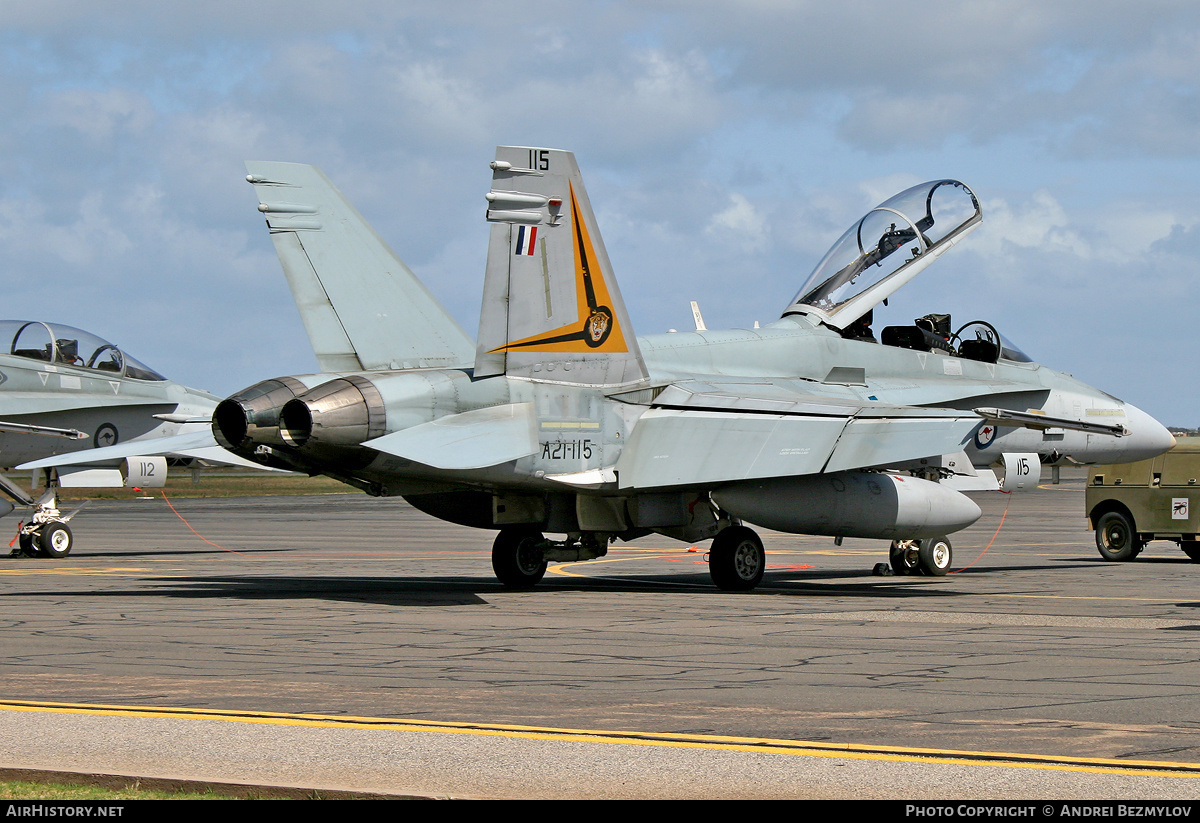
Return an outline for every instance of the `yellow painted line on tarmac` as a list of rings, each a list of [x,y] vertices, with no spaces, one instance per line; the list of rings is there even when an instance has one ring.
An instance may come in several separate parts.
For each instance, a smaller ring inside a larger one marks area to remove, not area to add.
[[[881,761],[1003,766],[1058,771],[1200,778],[1200,763],[1075,757],[1018,753],[887,746],[765,738],[628,731],[618,731],[407,719],[201,709],[195,708],[75,704],[38,701],[0,700],[0,711],[51,713],[121,717],[223,721],[249,724],[453,734],[539,740],[664,747]]]
[[[1138,602],[1169,602],[1179,604],[1200,603],[1200,601],[1193,601],[1181,600],[1176,597],[1165,596],[1157,598],[1084,595],[1077,596],[1063,595],[1046,595],[1003,593],[992,594],[975,592],[963,592],[967,596],[1025,599],[1117,601]]]
[[[621,552],[635,555],[627,557],[607,557],[584,561],[571,561],[569,565],[574,568],[583,566],[643,560],[666,559],[676,561],[686,560],[690,557],[696,564],[706,564],[704,558],[708,553],[708,549],[698,550],[671,550],[638,550],[634,552],[625,550]],[[566,564],[548,565],[547,572],[569,577],[587,578],[589,575],[577,573],[566,570]],[[767,556],[785,554],[807,554],[816,552],[804,552],[792,550],[766,551]]]
[[[598,558],[591,560],[570,562],[571,566],[577,568],[583,566],[611,563],[626,562],[637,560],[669,558],[685,558],[689,552],[659,552],[649,555],[644,554],[634,557],[612,558]],[[547,571],[551,573],[569,577],[587,578],[589,575],[576,573],[566,570],[564,563],[547,567]],[[696,562],[701,562],[702,553],[694,553]]]
[[[59,567],[35,567],[0,570],[0,576],[32,576],[39,575],[62,576],[95,576],[112,575],[121,576],[155,574],[162,574],[164,570],[139,567]],[[182,568],[169,571],[184,571]]]

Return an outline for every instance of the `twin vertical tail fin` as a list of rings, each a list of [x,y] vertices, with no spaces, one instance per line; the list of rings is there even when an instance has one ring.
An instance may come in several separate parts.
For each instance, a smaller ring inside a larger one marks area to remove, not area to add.
[[[573,153],[561,150],[521,147],[497,147],[486,220],[493,223],[490,236],[475,371],[477,377],[504,374],[572,384],[619,387],[632,386],[647,380],[647,373],[624,306]]]
[[[314,166],[273,162],[247,162],[248,181],[254,185],[276,249],[322,372],[417,368],[468,368],[474,359],[472,340],[321,171]]]

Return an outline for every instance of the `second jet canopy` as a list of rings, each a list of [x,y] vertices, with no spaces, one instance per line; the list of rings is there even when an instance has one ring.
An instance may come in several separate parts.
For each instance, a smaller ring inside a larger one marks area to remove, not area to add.
[[[115,345],[91,333],[69,326],[38,321],[4,320],[0,322],[0,345],[8,344],[7,354],[38,360],[57,365],[107,372],[117,376],[150,381],[165,381],[164,377],[127,354]]]

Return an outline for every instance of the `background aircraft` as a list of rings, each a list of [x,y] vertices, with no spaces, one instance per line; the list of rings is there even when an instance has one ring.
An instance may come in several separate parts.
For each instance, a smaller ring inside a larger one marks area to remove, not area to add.
[[[68,523],[74,513],[64,514],[58,510],[56,487],[162,486],[168,469],[165,454],[240,463],[244,462],[218,448],[212,438],[210,420],[220,398],[170,381],[114,345],[90,333],[61,324],[9,320],[0,322],[0,466],[53,470],[46,492],[36,500],[7,478],[0,476],[0,491],[19,503],[36,507],[31,519],[20,528],[20,551],[61,558],[71,551],[73,539]],[[0,500],[0,516],[12,512],[13,504]],[[129,455],[114,455],[114,449],[126,449]],[[169,442],[173,448],[168,452],[162,451]]]
[[[778,321],[759,328],[634,337],[573,154],[542,148],[498,148],[486,216],[492,223],[478,341],[473,343],[318,169],[288,163],[248,163],[252,183],[323,373],[279,378],[257,384],[220,403],[213,419],[216,439],[233,452],[269,465],[329,475],[377,495],[399,495],[424,512],[458,523],[497,530],[492,566],[504,585],[535,585],[552,562],[603,556],[610,542],[655,532],[689,542],[712,538],[709,573],[720,588],[746,591],[760,582],[766,565],[761,539],[743,521],[787,532],[891,540],[890,560],[897,570],[944,574],[952,562],[948,534],[977,520],[981,510],[955,487],[996,488],[989,465],[1004,457],[1010,482],[1032,474],[1040,461],[1134,460],[1162,452],[1174,441],[1163,427],[1135,407],[1029,360],[985,321],[952,329],[949,318],[934,314],[873,336],[871,311],[979,224],[982,217],[975,195],[958,181],[936,181],[904,191],[868,213],[837,242]]]

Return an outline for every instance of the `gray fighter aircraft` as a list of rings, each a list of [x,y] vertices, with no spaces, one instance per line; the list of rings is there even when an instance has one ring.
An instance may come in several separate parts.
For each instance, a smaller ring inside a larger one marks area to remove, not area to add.
[[[20,528],[20,551],[52,557],[65,557],[74,545],[68,522],[75,513],[62,514],[57,505],[58,487],[163,486],[167,472],[167,455],[243,463],[219,448],[211,437],[211,416],[220,398],[174,383],[107,341],[85,331],[59,324],[0,320],[0,464],[5,468],[50,468],[46,492],[36,499],[0,474],[0,491],[17,503],[34,507],[33,516]],[[0,517],[13,511],[13,502],[0,499]]]
[[[657,533],[687,542],[713,539],[708,560],[713,581],[724,590],[750,590],[760,582],[767,564],[762,542],[746,522],[786,532],[885,539],[896,571],[944,574],[952,562],[948,534],[975,522],[981,509],[957,488],[997,488],[992,463],[1007,463],[1006,485],[1017,485],[1047,462],[1134,461],[1169,449],[1173,437],[1143,411],[1030,360],[984,321],[951,330],[948,316],[930,315],[909,326],[884,328],[877,343],[869,325],[872,309],[978,225],[982,215],[975,196],[963,183],[943,179],[909,189],[868,212],[830,251],[778,320],[761,328],[634,336],[573,154],[528,146],[498,148],[485,212],[491,227],[478,343],[470,339],[320,171],[308,165],[248,162],[249,175],[323,373],[267,379],[221,402],[214,416],[215,439],[231,451],[267,465],[329,475],[378,496],[400,495],[420,510],[456,523],[498,530],[491,557],[496,575],[507,587],[532,587],[549,563],[602,557],[611,541]]]

